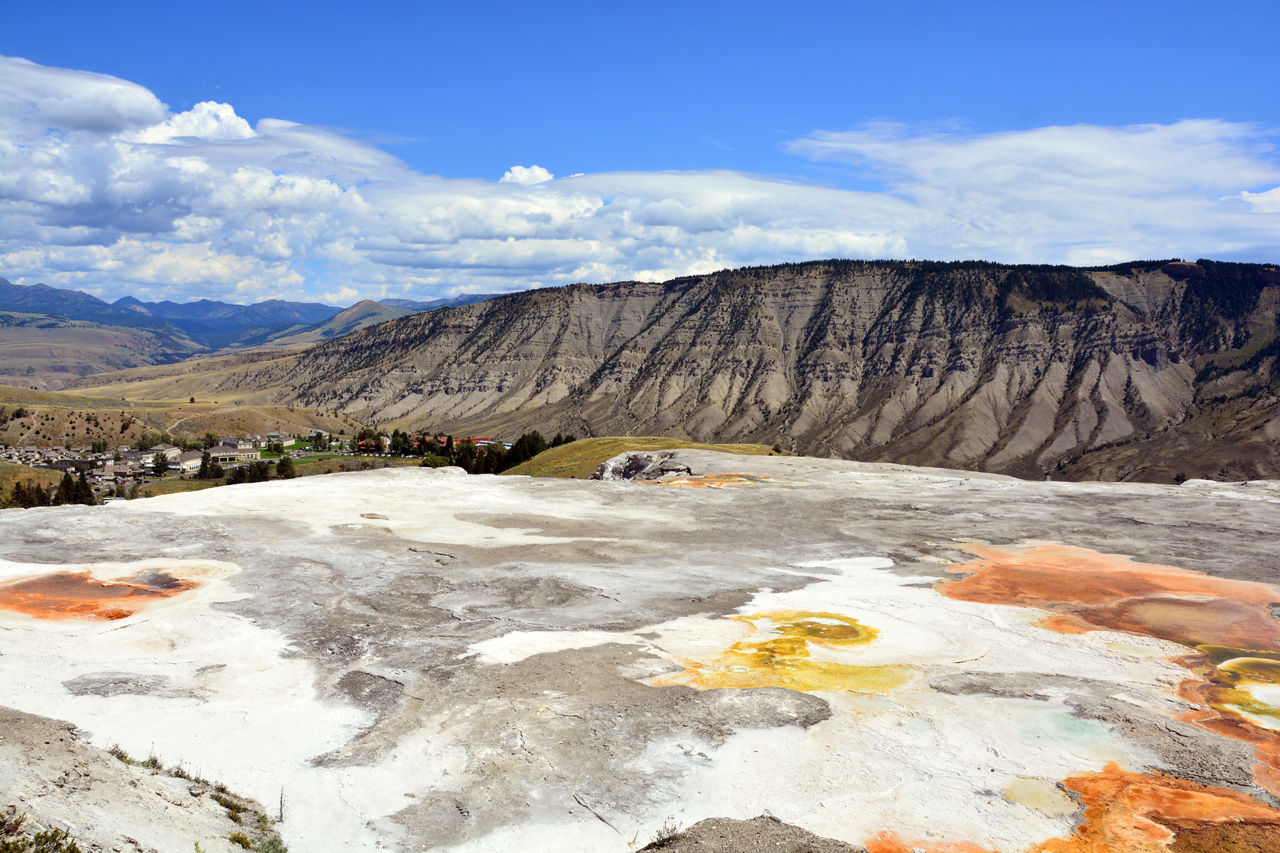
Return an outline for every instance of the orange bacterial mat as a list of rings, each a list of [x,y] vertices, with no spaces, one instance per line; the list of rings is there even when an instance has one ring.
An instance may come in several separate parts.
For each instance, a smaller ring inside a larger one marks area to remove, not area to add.
[[[57,572],[21,578],[0,584],[0,609],[20,612],[36,618],[54,620],[71,619],[106,621],[127,618],[152,603],[173,597],[199,586],[196,582],[179,579],[161,571],[142,571],[131,578],[105,581],[96,579],[90,571],[75,572]]]
[[[1043,626],[1062,633],[1080,633],[1092,630],[1110,630],[1141,634],[1193,646],[1211,645],[1260,651],[1280,651],[1280,623],[1272,618],[1267,605],[1280,599],[1280,591],[1268,584],[1222,579],[1171,566],[1137,563],[1126,557],[1062,545],[1041,543],[1025,546],[962,545],[979,559],[948,567],[950,573],[972,573],[971,577],[942,584],[938,590],[950,598],[984,603],[1038,607],[1055,613]]]

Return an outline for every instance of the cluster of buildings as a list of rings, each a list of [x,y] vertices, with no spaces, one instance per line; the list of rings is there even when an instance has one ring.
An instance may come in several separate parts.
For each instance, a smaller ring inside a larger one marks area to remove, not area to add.
[[[137,451],[125,446],[103,452],[94,452],[89,448],[61,448],[30,446],[0,449],[0,460],[32,467],[40,467],[74,473],[85,472],[94,485],[108,487],[122,481],[137,481],[156,476],[157,456],[164,460],[166,470],[174,467],[173,463],[182,453],[180,448],[167,444],[161,444],[144,451]]]
[[[269,433],[265,435],[252,434],[244,437],[221,437],[220,443],[204,451],[195,450],[187,451],[170,444],[160,444],[141,452],[125,446],[103,452],[95,452],[89,447],[61,448],[35,445],[0,448],[0,461],[77,473],[84,471],[94,486],[110,488],[119,483],[157,477],[157,463],[163,459],[164,471],[187,474],[199,471],[204,452],[208,453],[212,462],[223,466],[259,460],[262,449],[270,443],[292,441],[292,437],[281,433]]]

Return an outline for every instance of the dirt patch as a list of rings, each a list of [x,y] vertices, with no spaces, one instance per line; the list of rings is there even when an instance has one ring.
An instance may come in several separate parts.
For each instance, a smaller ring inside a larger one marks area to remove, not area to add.
[[[1170,853],[1272,853],[1280,848],[1280,827],[1271,824],[1237,823],[1232,822],[1180,829],[1168,849]]]
[[[656,841],[644,847],[641,851],[663,851],[667,853],[742,853],[746,851],[766,850],[772,853],[867,853],[866,848],[824,838],[770,816],[761,816],[748,820],[717,818],[704,820],[666,839]]]

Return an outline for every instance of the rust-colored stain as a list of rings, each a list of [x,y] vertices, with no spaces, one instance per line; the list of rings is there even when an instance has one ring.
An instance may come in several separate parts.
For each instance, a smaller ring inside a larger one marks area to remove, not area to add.
[[[1212,645],[1259,651],[1280,651],[1280,623],[1271,618],[1267,605],[1280,599],[1280,591],[1268,584],[1222,579],[1170,566],[1137,563],[1124,556],[1104,554],[1087,549],[1051,544],[1012,547],[969,544],[962,546],[980,559],[948,567],[950,573],[972,573],[971,577],[942,584],[939,591],[950,598],[987,603],[1038,607],[1055,612],[1043,625],[1064,634],[1105,629],[1142,634],[1193,646]]]
[[[778,479],[760,475],[744,473],[720,473],[685,477],[674,477],[640,482],[650,485],[691,488],[722,488],[729,486],[752,484],[787,485],[806,485],[803,483]]]
[[[1180,828],[1174,840],[1168,847],[1169,853],[1274,853],[1280,849],[1280,827],[1270,824],[1240,823],[1207,824],[1197,827]]]
[[[1070,836],[1051,839],[1029,848],[1028,853],[1257,853],[1280,850],[1280,812],[1244,793],[1230,789],[1203,785],[1164,774],[1130,772],[1111,762],[1102,771],[1069,777],[1061,785],[1077,799],[1082,809],[1080,822]],[[986,853],[987,849],[973,843],[908,839],[891,832],[880,832],[863,843],[869,853],[909,853],[918,849],[932,853]]]
[[[878,691],[896,688],[909,680],[912,670],[905,666],[862,666],[846,664],[814,657],[813,651],[824,648],[832,650],[871,643],[878,633],[851,618],[834,613],[799,611],[773,611],[730,617],[752,628],[750,635],[723,652],[704,660],[681,660],[683,671],[659,677],[651,682],[655,686],[687,685],[700,689],[778,687],[804,691]]]
[[[57,620],[70,619],[105,621],[127,618],[152,603],[175,596],[199,586],[197,582],[175,578],[165,572],[143,571],[131,578],[105,581],[96,579],[90,571],[76,572],[56,572],[22,578],[0,584],[0,608],[23,613],[36,618]]]
[[[1260,703],[1240,688],[1230,672],[1211,664],[1212,655],[1190,655],[1176,661],[1192,671],[1198,678],[1182,681],[1178,694],[1184,699],[1200,707],[1179,715],[1179,719],[1219,735],[1247,743],[1254,747],[1257,763],[1252,767],[1255,781],[1272,794],[1280,798],[1280,733],[1254,724],[1239,711],[1270,717],[1275,716],[1279,710]]]
[[[865,841],[863,845],[869,853],[912,853],[923,849],[929,853],[993,853],[992,849],[965,842],[942,842],[911,840],[905,840],[895,833],[889,832],[881,832]]]
[[[970,577],[940,585],[939,590],[950,598],[988,603],[1040,607],[1054,614],[1040,624],[1063,633],[1109,630],[1141,634],[1183,644],[1197,652],[1172,659],[1195,675],[1180,685],[1179,695],[1201,708],[1183,715],[1182,719],[1214,733],[1253,745],[1258,762],[1254,769],[1255,780],[1265,789],[1280,797],[1280,733],[1259,725],[1249,717],[1280,721],[1280,709],[1259,700],[1248,687],[1280,683],[1280,623],[1272,617],[1268,605],[1280,599],[1280,591],[1268,584],[1217,578],[1169,566],[1137,563],[1124,556],[1108,555],[1081,548],[1044,543],[1018,547],[963,545],[979,559],[949,567],[950,573],[973,572]]]
[[[1076,794],[1084,809],[1081,823],[1069,837],[1049,840],[1033,849],[1038,853],[1164,853],[1172,849],[1199,850],[1208,853],[1233,850],[1230,844],[1235,829],[1250,827],[1245,837],[1280,839],[1280,812],[1239,791],[1207,786],[1163,774],[1129,772],[1111,762],[1103,771],[1070,777],[1062,782],[1066,789]],[[1201,848],[1187,846],[1192,837],[1208,844]],[[1172,845],[1183,832],[1188,835],[1181,848]]]

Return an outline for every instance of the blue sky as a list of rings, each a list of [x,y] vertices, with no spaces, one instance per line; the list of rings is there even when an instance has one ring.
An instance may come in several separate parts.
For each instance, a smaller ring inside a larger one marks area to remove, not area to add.
[[[1174,255],[1280,261],[1280,73],[1274,50],[1280,3],[778,3],[346,4],[7,4],[0,16],[6,183],[0,187],[0,275],[94,292],[247,301],[277,296],[345,302],[359,296],[429,296],[584,281],[663,277],[730,266],[831,256],[958,258],[1083,263]]]

